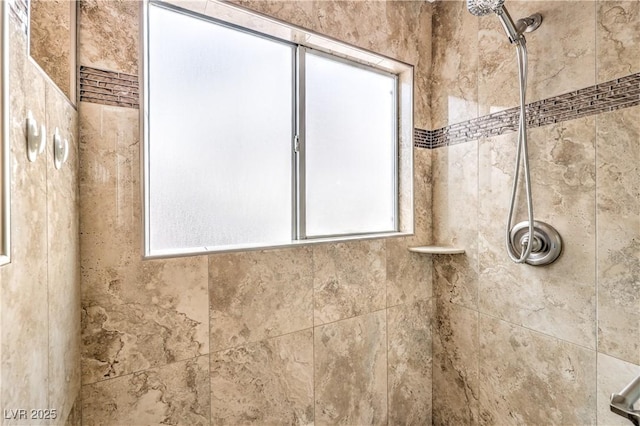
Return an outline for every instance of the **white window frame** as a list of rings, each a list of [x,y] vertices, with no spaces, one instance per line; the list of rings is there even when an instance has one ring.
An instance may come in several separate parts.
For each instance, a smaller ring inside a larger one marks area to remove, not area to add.
[[[332,39],[224,2],[210,1],[207,6],[206,15],[182,8],[181,1],[145,0],[142,4],[142,41],[140,74],[142,85],[140,116],[141,120],[141,178],[143,198],[143,258],[148,259],[194,255],[211,253],[293,246],[308,244],[412,235],[414,230],[413,207],[413,66]],[[292,119],[295,138],[292,142],[293,169],[292,174],[292,237],[290,242],[267,245],[243,244],[183,249],[151,250],[150,241],[149,162],[149,110],[148,61],[149,43],[148,12],[150,4],[225,26],[260,37],[264,37],[294,46],[296,53],[294,81],[295,110]],[[395,134],[394,195],[394,229],[387,232],[377,232],[357,234],[335,235],[307,238],[305,227],[305,167],[305,56],[306,52],[327,57],[334,60],[392,77],[396,80],[395,107],[397,123]]]

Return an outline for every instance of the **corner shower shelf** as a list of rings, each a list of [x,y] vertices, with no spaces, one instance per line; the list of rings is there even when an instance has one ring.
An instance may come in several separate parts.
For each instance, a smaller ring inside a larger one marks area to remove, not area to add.
[[[428,254],[464,254],[465,252],[464,248],[445,246],[440,246],[431,245],[427,246],[411,247],[410,246],[409,251],[417,253]]]

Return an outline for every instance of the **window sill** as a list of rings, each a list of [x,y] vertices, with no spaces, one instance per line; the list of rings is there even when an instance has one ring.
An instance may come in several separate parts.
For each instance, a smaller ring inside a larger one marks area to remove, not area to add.
[[[192,256],[207,255],[213,255],[223,253],[250,251],[256,251],[278,249],[283,249],[329,243],[346,243],[354,241],[359,241],[400,237],[409,237],[415,235],[411,232],[392,232],[365,234],[347,236],[341,237],[321,238],[302,240],[297,240],[280,244],[266,245],[247,245],[208,247],[178,250],[156,251],[142,255],[144,260],[163,259]]]

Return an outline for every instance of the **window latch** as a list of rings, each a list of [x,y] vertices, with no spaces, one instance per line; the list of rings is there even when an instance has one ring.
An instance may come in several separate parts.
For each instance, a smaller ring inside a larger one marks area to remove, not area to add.
[[[295,135],[294,140],[294,152],[298,153],[300,150],[300,146],[299,135]]]

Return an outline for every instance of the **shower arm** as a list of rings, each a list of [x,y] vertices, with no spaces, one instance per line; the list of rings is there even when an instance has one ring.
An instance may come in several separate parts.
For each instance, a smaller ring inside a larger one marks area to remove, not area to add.
[[[634,404],[640,400],[640,376],[638,376],[622,390],[617,394],[612,394],[610,402],[610,408],[612,412],[628,419],[636,426],[640,426],[640,410],[634,410]]]

